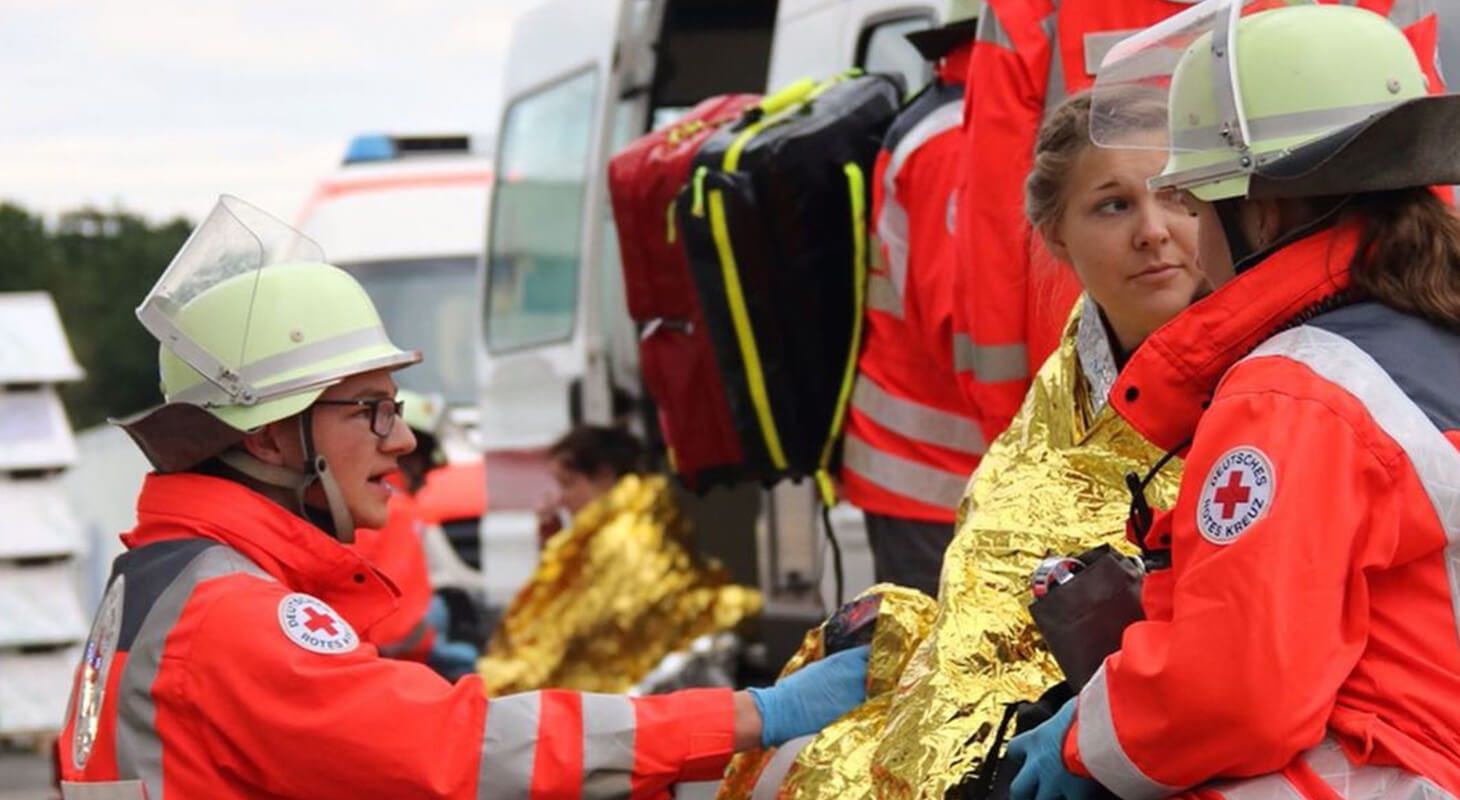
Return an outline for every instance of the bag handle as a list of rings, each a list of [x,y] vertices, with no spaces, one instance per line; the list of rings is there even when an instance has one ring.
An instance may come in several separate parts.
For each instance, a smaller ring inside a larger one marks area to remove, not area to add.
[[[810,97],[819,85],[813,78],[802,78],[763,98],[753,109],[763,116],[772,116]]]

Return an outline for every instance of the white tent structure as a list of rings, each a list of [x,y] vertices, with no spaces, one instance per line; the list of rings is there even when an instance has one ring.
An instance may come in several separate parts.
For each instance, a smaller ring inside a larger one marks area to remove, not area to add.
[[[86,619],[78,593],[76,560],[86,548],[82,533],[62,490],[59,476],[76,461],[77,447],[55,385],[81,379],[83,373],[71,352],[54,303],[48,294],[38,292],[0,293],[0,510],[0,644],[0,735],[35,735],[57,731],[62,724],[70,682],[86,632]]]

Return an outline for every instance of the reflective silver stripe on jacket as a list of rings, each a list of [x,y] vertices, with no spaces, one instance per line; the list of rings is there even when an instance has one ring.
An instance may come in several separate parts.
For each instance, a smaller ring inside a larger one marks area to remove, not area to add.
[[[1352,764],[1335,741],[1329,738],[1300,756],[1304,763],[1340,797],[1350,800],[1454,800],[1453,796],[1426,779],[1396,767]],[[1231,800],[1302,800],[1306,796],[1282,774],[1274,773],[1251,779],[1218,782],[1202,787]]]
[[[479,765],[477,797],[483,800],[509,800],[528,797],[532,791],[538,741],[541,735],[562,735],[562,731],[541,731],[540,726],[542,694],[538,691],[491,699],[487,710],[481,760]],[[625,695],[581,694],[582,754],[582,776],[556,776],[552,783],[581,784],[583,799],[629,797],[635,758],[636,715],[632,700]]]
[[[889,393],[864,374],[858,374],[851,402],[852,407],[879,425],[912,440],[972,455],[982,455],[988,448],[978,424],[968,418],[907,399],[898,397]]]
[[[890,492],[933,506],[948,509],[957,509],[969,477],[947,472],[904,458],[879,451],[863,439],[848,433],[843,444],[843,466],[858,474],[862,478]]]
[[[1111,31],[1091,32],[1084,34],[1083,43],[1084,66],[1087,74],[1093,76],[1097,75],[1100,66],[1105,57],[1114,46],[1126,38],[1142,30],[1141,28]]]
[[[1079,723],[1077,742],[1081,759],[1092,776],[1101,784],[1125,800],[1152,800],[1177,793],[1181,787],[1168,786],[1152,779],[1136,766],[1123,749],[1117,735],[1111,712],[1104,664],[1079,694],[1077,711]]]
[[[1068,94],[1064,79],[1063,62],[1058,33],[1059,3],[1055,2],[1053,11],[1040,20],[1040,26],[1049,44],[1051,55],[1049,70],[1046,76],[1047,81],[1043,115],[1047,117],[1050,111],[1065,99]],[[975,36],[976,41],[1011,51],[1017,51],[1012,39],[996,12],[989,6],[979,16]]]
[[[220,544],[201,551],[161,594],[148,612],[131,647],[118,685],[116,748],[119,778],[144,782],[148,798],[159,800],[164,799],[163,774],[163,746],[155,726],[156,708],[152,688],[158,675],[166,641],[180,618],[195,588],[204,581],[238,573],[250,574],[270,581],[275,580],[237,551]]]
[[[378,651],[383,657],[397,658],[414,650],[425,638],[430,629],[429,622],[423,617],[406,635],[396,641],[379,646]]]
[[[481,800],[513,800],[529,796],[532,781],[539,727],[540,693],[532,692],[493,699],[488,702],[479,772],[477,797]]]
[[[1042,115],[1042,119],[1047,119],[1053,110],[1069,96],[1063,64],[1063,54],[1059,34],[1059,12],[1057,4],[1056,9],[1041,20],[1041,27],[1048,41],[1051,55]]]
[[[1301,326],[1273,337],[1257,348],[1248,358],[1275,356],[1287,358],[1306,365],[1321,377],[1343,389],[1360,401],[1378,426],[1403,449],[1425,489],[1449,544],[1444,553],[1456,626],[1460,631],[1460,453],[1371,356],[1342,336],[1311,326]]]
[[[869,274],[867,290],[866,305],[868,309],[890,314],[901,319],[903,311],[903,302],[899,292],[890,275],[877,272]]]
[[[1389,21],[1401,29],[1409,27],[1425,17],[1436,13],[1434,0],[1394,0],[1388,15]],[[1359,6],[1359,0],[1342,0],[1342,5],[1353,6]]]
[[[1027,379],[1027,348],[1022,344],[978,346],[967,333],[955,333],[953,339],[954,363],[955,372],[973,372],[976,380],[988,383]]]
[[[621,695],[583,694],[582,700],[583,748],[583,798],[590,800],[598,798],[621,798],[629,796],[635,756],[636,718],[632,700]]]
[[[138,780],[128,780],[124,781],[96,782],[83,783],[62,781],[60,785],[62,800],[148,800],[148,795],[142,782]]]
[[[1014,48],[1012,40],[993,9],[986,7],[977,20],[975,32],[975,40],[981,43],[990,44],[1006,50],[1013,50]]]

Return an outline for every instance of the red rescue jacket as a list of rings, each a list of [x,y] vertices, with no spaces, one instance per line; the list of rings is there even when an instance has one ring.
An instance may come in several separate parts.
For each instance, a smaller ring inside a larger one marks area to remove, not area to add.
[[[734,715],[730,690],[700,690],[643,698],[545,691],[487,700],[476,675],[450,684],[421,664],[382,658],[356,635],[392,611],[398,593],[357,552],[240,484],[200,475],[149,475],[138,502],[139,527],[123,537],[130,550],[118,558],[78,673],[59,748],[64,795],[82,797],[161,798],[440,798],[624,796],[667,799],[673,782],[718,776],[731,754]]]
[[[1460,794],[1460,586],[1456,581],[1460,535],[1460,335],[1375,303],[1342,304],[1360,231],[1349,223],[1290,244],[1185,311],[1142,343],[1121,373],[1110,396],[1118,411],[1150,441],[1172,450],[1191,442],[1178,501],[1153,529],[1154,546],[1170,546],[1172,567],[1153,575],[1146,620],[1129,627],[1119,649],[1082,691],[1065,748],[1066,764],[1127,798],[1169,796],[1195,787],[1201,797],[1329,797],[1432,796]]]
[[[354,548],[374,567],[392,581],[399,593],[399,601],[395,609],[382,620],[361,631],[364,640],[376,646],[381,655],[424,662],[437,634],[427,622],[426,615],[433,594],[422,538],[425,521],[417,500],[402,486],[403,481],[398,474],[391,477],[394,493],[389,500],[387,524],[379,530],[357,529]]]
[[[841,475],[844,494],[851,503],[874,514],[951,524],[966,484],[987,444],[975,413],[959,390],[952,368],[952,314],[956,299],[953,289],[952,213],[959,172],[964,75],[973,46],[971,41],[941,61],[938,78],[903,111],[891,127],[878,158],[873,188],[874,229],[882,256],[869,275],[865,341],[847,423]]]

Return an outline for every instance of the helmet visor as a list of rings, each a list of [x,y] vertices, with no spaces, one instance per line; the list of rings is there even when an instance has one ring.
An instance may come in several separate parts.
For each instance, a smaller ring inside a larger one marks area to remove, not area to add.
[[[1237,22],[1242,16],[1288,4],[1283,0],[1207,0],[1119,42],[1104,56],[1091,91],[1090,138],[1098,146],[1122,149],[1158,149],[1178,152],[1242,146],[1249,141],[1234,66]],[[1173,77],[1189,50],[1198,47],[1208,48],[1212,53],[1210,75],[1201,84],[1212,92],[1216,116],[1191,129],[1172,123],[1170,140],[1148,136],[1156,117],[1161,127],[1168,126],[1168,94]]]
[[[156,339],[219,388],[221,395],[238,401],[248,388],[239,384],[236,374],[249,350],[249,336],[254,309],[248,284],[256,284],[261,270],[280,263],[325,260],[321,247],[295,229],[258,208],[226,194],[184,244],[136,312],[139,320]],[[187,334],[178,320],[183,309],[200,296],[226,283],[236,284],[230,294],[246,299],[231,308],[241,326],[241,334],[224,337],[227,345],[204,341]]]

